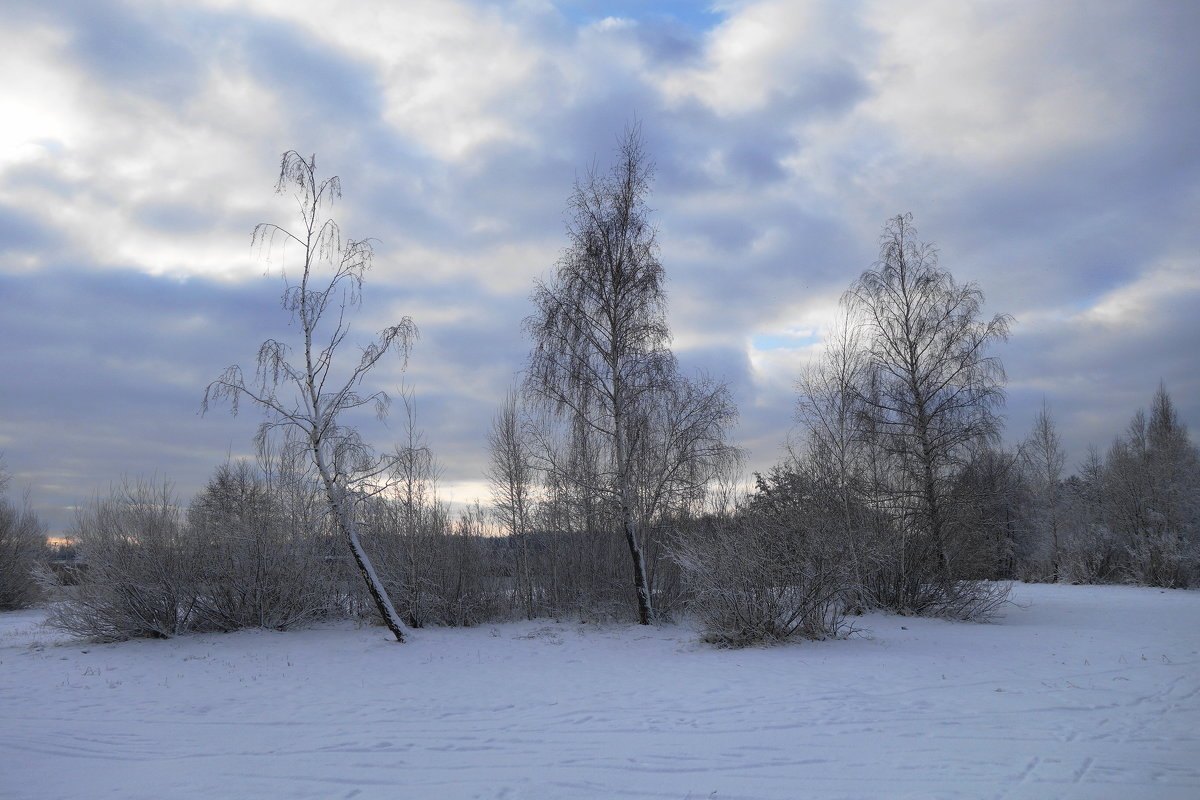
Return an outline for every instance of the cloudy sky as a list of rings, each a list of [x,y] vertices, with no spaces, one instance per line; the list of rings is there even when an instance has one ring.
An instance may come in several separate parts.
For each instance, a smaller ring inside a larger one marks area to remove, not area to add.
[[[842,290],[876,259],[880,227],[889,216],[911,211],[922,239],[938,243],[943,268],[984,288],[988,311],[1014,315],[1012,339],[997,349],[1009,373],[1009,441],[1022,438],[1045,397],[1076,463],[1091,443],[1104,448],[1163,379],[1193,432],[1200,426],[1200,5],[1189,2],[764,1],[422,0],[338,3],[310,0],[8,1],[0,33],[0,445],[6,466],[56,531],[70,523],[72,506],[128,475],[170,479],[188,497],[227,455],[249,454],[256,413],[197,415],[204,386],[231,363],[250,365],[262,339],[289,333],[279,280],[249,245],[256,222],[293,223],[294,206],[272,192],[281,152],[315,153],[322,173],[341,175],[345,196],[334,212],[349,235],[379,240],[357,329],[365,335],[409,314],[422,331],[406,373],[391,363],[375,375],[378,388],[412,387],[419,425],[444,464],[443,490],[457,501],[483,497],[484,438],[492,413],[528,354],[521,329],[534,279],[547,276],[564,244],[564,204],[575,178],[593,162],[605,165],[626,122],[639,118],[658,169],[653,206],[669,283],[670,319],[681,364],[729,380],[742,414],[736,437],[756,470],[774,463],[792,426],[796,372],[818,350]],[[370,437],[385,449],[401,435],[395,419]]]

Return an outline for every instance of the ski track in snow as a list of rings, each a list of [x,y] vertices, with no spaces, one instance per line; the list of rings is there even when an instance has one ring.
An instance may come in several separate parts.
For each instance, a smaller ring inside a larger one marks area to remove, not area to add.
[[[1111,587],[1017,585],[1005,618],[988,625],[875,615],[856,620],[861,632],[846,640],[734,651],[710,649],[686,626],[595,626],[543,620],[475,628],[417,630],[406,645],[388,641],[385,629],[335,625],[286,633],[260,631],[103,645],[71,641],[38,625],[45,612],[0,613],[0,798],[559,798],[985,798],[989,799],[1200,798],[1200,592]]]

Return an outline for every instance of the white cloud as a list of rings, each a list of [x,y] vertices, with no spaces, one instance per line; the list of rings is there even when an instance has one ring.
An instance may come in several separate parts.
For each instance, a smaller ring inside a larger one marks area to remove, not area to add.
[[[1143,327],[1156,325],[1155,310],[1170,300],[1191,295],[1200,296],[1200,264],[1195,253],[1173,257],[1148,268],[1133,281],[1105,294],[1087,309],[1073,316],[1073,323],[1092,324],[1129,331]]]
[[[0,113],[6,121],[0,136],[1,147],[0,170],[18,167],[45,177],[40,181],[0,182],[0,201],[37,212],[42,223],[54,229],[73,256],[99,266],[136,267],[151,274],[202,275],[224,278],[256,277],[262,270],[250,256],[242,216],[263,208],[272,177],[272,166],[258,157],[265,142],[274,140],[279,111],[275,96],[237,70],[214,62],[201,77],[199,92],[170,109],[154,98],[119,91],[76,65],[68,55],[69,38],[64,32],[40,28],[1,35],[0,60],[19,58],[22,66],[5,72],[32,77],[11,83],[0,95]],[[139,211],[177,207],[191,230],[151,224],[139,217]],[[263,180],[246,180],[257,172]]]
[[[0,73],[8,77],[0,88],[0,170],[44,158],[47,150],[73,146],[87,129],[81,106],[87,96],[82,82],[75,73],[62,67],[58,57],[67,43],[67,36],[61,31],[44,26],[18,27],[0,27]]]
[[[832,68],[841,69],[847,59],[854,56],[855,45],[851,38],[848,5],[818,0],[773,0],[749,4],[731,11],[729,17],[708,34],[704,65],[667,73],[658,81],[663,94],[673,102],[693,97],[723,115],[742,114],[762,108],[777,95],[795,91],[815,74]]]
[[[874,2],[864,14],[881,40],[878,60],[870,74],[873,98],[865,105],[864,114],[892,128],[911,152],[947,158],[977,166],[1010,164],[1088,144],[1118,134],[1125,124],[1121,99],[1114,95],[1111,76],[1104,69],[1110,61],[1082,58],[1079,14],[1063,13],[1058,3],[963,3],[956,0],[927,0],[907,3]],[[1120,46],[1115,35],[1108,44]]]
[[[501,295],[528,294],[535,278],[541,276],[555,263],[563,244],[559,240],[546,241],[516,233],[511,239],[499,241],[484,250],[457,249],[451,244],[404,242],[388,249],[385,262],[377,263],[377,277],[394,285],[426,288],[433,287],[460,286],[466,283],[481,287],[491,294]]]
[[[460,161],[487,142],[521,140],[525,134],[511,122],[512,109],[501,102],[524,88],[541,59],[539,44],[531,40],[499,8],[449,0],[406,0],[402,3],[344,3],[333,14],[328,3],[317,0],[253,0],[249,4],[230,0],[210,0],[209,6],[227,9],[248,9],[298,25],[317,40],[335,47],[343,56],[369,65],[385,100],[384,119],[398,131],[446,161]]]
[[[810,296],[801,301],[783,305],[771,316],[761,320],[754,326],[747,340],[747,353],[756,382],[766,385],[791,387],[804,367],[820,357],[826,348],[826,341],[841,317],[840,294]]]

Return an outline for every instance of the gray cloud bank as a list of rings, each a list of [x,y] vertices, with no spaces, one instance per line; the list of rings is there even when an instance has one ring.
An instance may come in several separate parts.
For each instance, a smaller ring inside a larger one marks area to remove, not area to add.
[[[280,152],[315,152],[324,171],[341,175],[346,194],[334,212],[350,234],[380,240],[360,325],[367,332],[408,313],[423,330],[408,371],[382,370],[380,387],[415,389],[419,423],[445,465],[444,485],[459,501],[482,495],[483,434],[527,350],[520,328],[534,279],[548,275],[563,243],[563,203],[577,174],[607,159],[624,124],[640,118],[659,169],[654,198],[678,352],[685,366],[729,379],[742,412],[738,436],[757,470],[773,462],[791,425],[795,373],[819,348],[841,292],[874,258],[885,218],[908,210],[958,279],[980,283],[993,310],[1016,316],[1012,339],[998,351],[1009,370],[1009,440],[1022,437],[1045,396],[1076,460],[1089,443],[1104,447],[1163,379],[1192,428],[1200,423],[1200,262],[1200,106],[1195,101],[1200,11],[1191,3],[728,2],[701,9],[690,3],[507,2],[322,3],[209,1],[10,3],[0,39],[0,63],[13,79],[0,89],[0,354],[0,451],[56,531],[70,523],[70,507],[125,475],[169,476],[186,497],[227,453],[247,453],[257,417],[196,414],[204,385],[229,363],[249,364],[261,339],[286,331],[277,281],[248,245],[255,222],[291,223],[289,201],[271,195]],[[382,447],[399,437],[396,422],[372,433]]]

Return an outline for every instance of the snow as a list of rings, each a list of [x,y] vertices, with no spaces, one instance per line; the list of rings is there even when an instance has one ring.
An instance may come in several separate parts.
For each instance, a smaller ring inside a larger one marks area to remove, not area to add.
[[[339,624],[286,633],[260,631],[103,645],[72,641],[38,626],[45,612],[0,613],[0,797],[7,798],[628,798],[1192,798],[1200,797],[1200,593],[1138,588],[1018,585],[1006,617],[993,624],[972,624],[878,615],[857,619],[860,632],[845,640],[733,651],[712,649],[687,625],[650,628],[539,621],[464,629],[418,629],[406,645],[391,641],[386,629]]]

